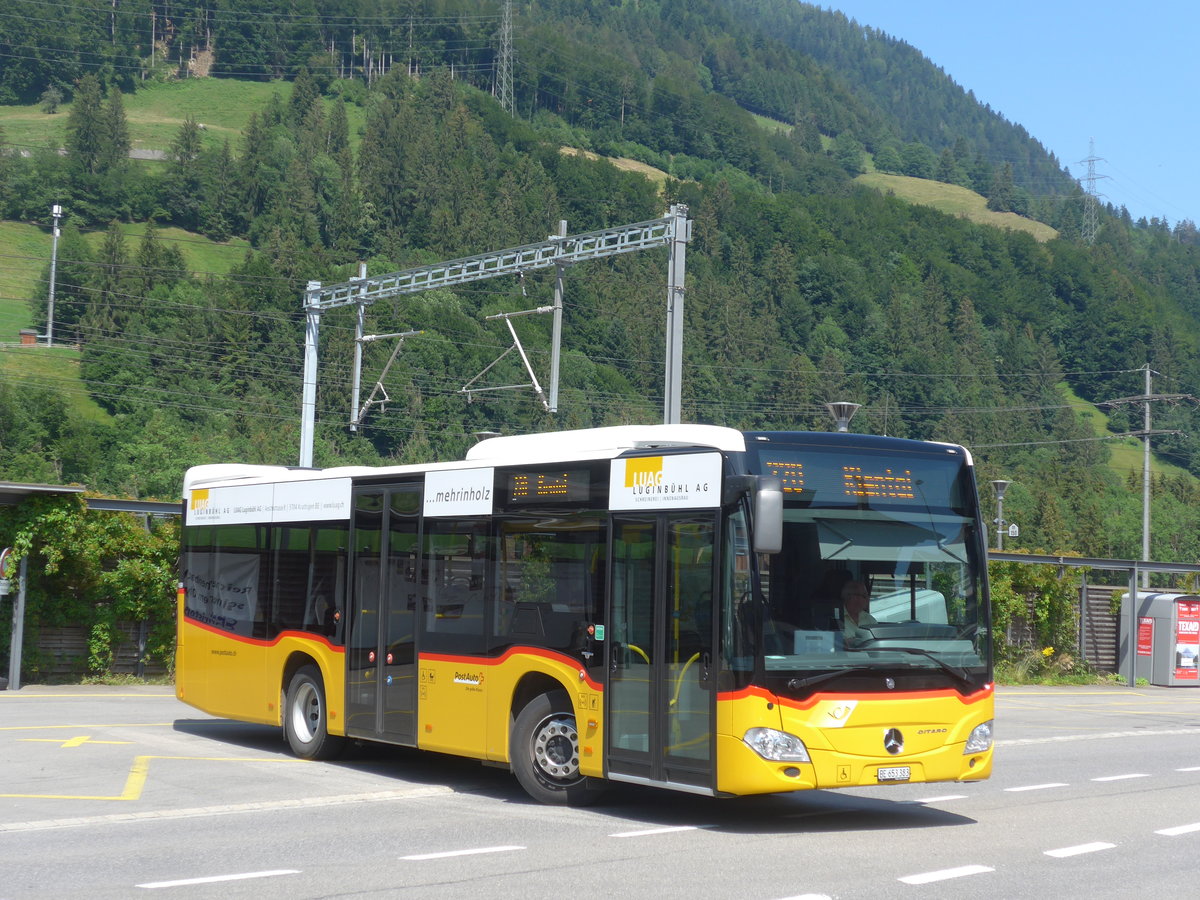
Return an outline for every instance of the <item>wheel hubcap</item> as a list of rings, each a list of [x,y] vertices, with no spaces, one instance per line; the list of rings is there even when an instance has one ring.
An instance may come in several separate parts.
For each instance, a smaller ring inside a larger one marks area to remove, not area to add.
[[[305,743],[310,742],[314,739],[321,720],[320,696],[311,684],[304,684],[299,688],[294,699],[292,709],[292,722],[295,733]]]
[[[540,770],[552,779],[563,781],[573,780],[579,778],[579,754],[578,737],[573,717],[556,716],[545,720],[535,735],[532,748],[535,763]]]

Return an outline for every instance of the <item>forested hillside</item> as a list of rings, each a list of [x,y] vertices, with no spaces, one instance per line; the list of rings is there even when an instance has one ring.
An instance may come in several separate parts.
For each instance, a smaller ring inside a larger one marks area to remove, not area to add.
[[[22,113],[0,141],[0,218],[45,223],[52,203],[67,209],[56,274],[55,334],[76,350],[86,389],[108,418],[74,412],[52,379],[0,380],[0,479],[79,482],[108,493],[174,498],[185,466],[207,461],[297,461],[304,286],[347,281],[364,259],[371,275],[544,239],[565,218],[571,233],[658,218],[670,203],[687,203],[695,225],[687,262],[684,419],[742,427],[827,429],[827,400],[863,403],[853,426],[862,431],[964,442],[979,460],[981,479],[1012,479],[1005,512],[1021,525],[1020,547],[1103,556],[1139,556],[1141,476],[1111,462],[1108,435],[1140,428],[1140,408],[1114,407],[1107,434],[1098,434],[1077,397],[1094,404],[1139,393],[1147,363],[1160,393],[1193,394],[1200,379],[1200,250],[1192,223],[1132,222],[1122,210],[1103,210],[1095,244],[1080,241],[1081,194],[1051,156],[1019,127],[986,109],[913,49],[825,10],[781,0],[611,3],[547,0],[513,7],[512,113],[494,97],[500,6],[411,0],[359,14],[337,3],[128,2],[76,3],[68,11],[42,0],[15,0],[0,24],[0,102]],[[657,250],[578,266],[568,272],[560,413],[548,415],[529,390],[467,396],[459,390],[509,346],[508,331],[485,316],[549,303],[551,276],[538,272],[375,304],[369,332],[423,331],[406,342],[384,383],[389,403],[349,430],[353,313],[328,313],[322,326],[317,465],[460,456],[477,430],[526,431],[661,419],[666,254]],[[1031,215],[1058,229],[1055,240],[979,225],[860,186],[852,179],[867,167],[970,187],[994,209]],[[1155,557],[1200,558],[1196,481],[1176,475],[1155,483]],[[1155,408],[1161,458],[1200,474],[1191,405]],[[221,107],[188,108],[190,79],[262,84],[263,95],[235,128]],[[228,272],[195,272],[166,226],[208,241],[248,243]],[[4,269],[32,266],[40,282],[18,301],[29,325],[45,332],[49,266],[6,250]],[[527,316],[516,324],[540,374],[548,369],[549,321]],[[171,127],[127,114],[140,97],[176,97]],[[602,159],[633,158],[668,173],[663,186]],[[382,341],[367,348],[367,389],[393,349]],[[497,385],[525,380],[511,358],[491,373]],[[130,149],[162,149],[162,161],[131,160]],[[6,374],[21,370],[17,349],[4,349]],[[153,223],[130,240],[119,223]]]

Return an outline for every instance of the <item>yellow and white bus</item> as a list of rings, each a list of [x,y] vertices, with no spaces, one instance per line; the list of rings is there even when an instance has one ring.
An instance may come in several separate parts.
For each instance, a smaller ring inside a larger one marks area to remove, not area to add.
[[[912,782],[971,781],[988,777],[992,761],[993,692],[985,545],[970,454],[960,446],[840,433],[742,432],[713,425],[624,426],[483,440],[459,462],[377,468],[294,469],[268,466],[208,465],[190,469],[185,480],[176,680],[178,698],[214,715],[281,726],[294,753],[308,759],[331,758],[347,740],[375,741],[460,755],[510,767],[530,795],[546,803],[589,803],[608,779],[720,796]],[[869,612],[852,637],[831,584],[852,579],[871,593]]]

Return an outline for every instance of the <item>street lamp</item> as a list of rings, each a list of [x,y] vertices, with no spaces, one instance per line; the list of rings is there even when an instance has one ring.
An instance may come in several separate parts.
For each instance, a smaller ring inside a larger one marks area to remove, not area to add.
[[[60,234],[59,221],[62,215],[62,207],[58,204],[52,205],[53,227],[52,255],[49,282],[49,291],[47,313],[47,328],[46,332],[47,346],[53,346],[53,334],[56,270],[56,262],[58,238]]]
[[[996,548],[999,552],[1003,550],[1003,538],[1006,524],[1003,517],[1003,500],[1007,489],[1011,481],[998,479],[991,482],[995,492],[997,505],[996,528],[997,545]]]
[[[826,408],[834,418],[836,422],[838,432],[847,432],[849,423],[860,407],[860,404],[849,402],[840,401],[825,404]]]

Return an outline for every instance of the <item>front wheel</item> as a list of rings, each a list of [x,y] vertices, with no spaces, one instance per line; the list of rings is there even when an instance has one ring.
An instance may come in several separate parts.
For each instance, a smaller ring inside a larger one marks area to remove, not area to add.
[[[580,806],[595,802],[602,793],[593,780],[581,774],[579,768],[579,741],[575,718],[568,695],[562,690],[536,696],[518,713],[512,729],[511,752],[512,768],[522,786],[531,797],[544,804]]]
[[[344,743],[344,738],[329,735],[327,728],[327,712],[323,682],[318,669],[308,664],[297,670],[289,683],[284,710],[284,729],[287,741],[293,753],[300,758],[314,760],[325,760],[334,758],[341,753]]]

